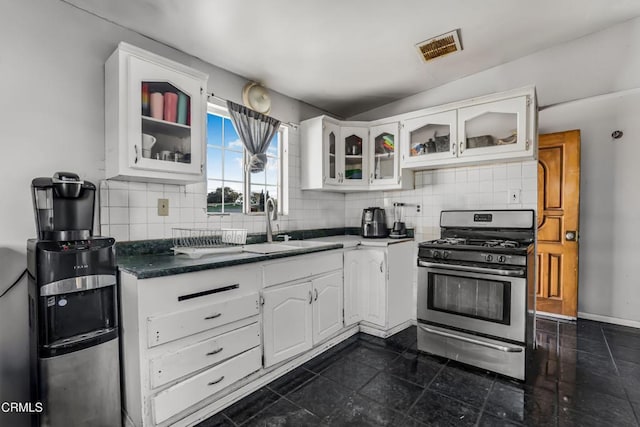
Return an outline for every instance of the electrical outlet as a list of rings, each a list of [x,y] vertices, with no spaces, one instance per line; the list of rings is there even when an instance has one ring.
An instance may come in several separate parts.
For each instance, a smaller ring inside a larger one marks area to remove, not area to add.
[[[520,203],[520,194],[521,190],[519,189],[510,189],[508,195],[508,203],[511,204],[515,204]]]
[[[159,198],[158,201],[158,205],[157,209],[158,213],[158,216],[168,216],[169,214],[169,199],[165,199]]]

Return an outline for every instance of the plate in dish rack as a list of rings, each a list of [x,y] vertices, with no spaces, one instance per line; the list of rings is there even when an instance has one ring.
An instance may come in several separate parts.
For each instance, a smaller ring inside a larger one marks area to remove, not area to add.
[[[243,248],[241,245],[236,246],[226,246],[216,247],[202,248],[180,247],[176,247],[172,248],[174,255],[183,254],[188,256],[193,259],[197,259],[205,255],[217,254],[230,253],[242,252]]]

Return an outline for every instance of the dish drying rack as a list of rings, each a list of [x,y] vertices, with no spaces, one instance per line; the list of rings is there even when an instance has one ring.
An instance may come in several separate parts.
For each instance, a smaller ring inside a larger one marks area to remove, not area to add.
[[[193,259],[202,257],[203,255],[224,253],[241,252],[246,242],[247,233],[247,229],[223,229],[219,230],[186,228],[172,228],[174,255],[180,254],[184,254]]]

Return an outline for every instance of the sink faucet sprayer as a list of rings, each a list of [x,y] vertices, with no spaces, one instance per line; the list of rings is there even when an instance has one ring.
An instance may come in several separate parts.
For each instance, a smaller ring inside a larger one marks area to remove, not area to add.
[[[277,220],[277,205],[276,201],[272,198],[268,198],[265,203],[266,225],[266,238],[269,243],[273,241],[271,221],[272,219],[273,221]],[[273,214],[274,215],[270,215],[270,207]]]

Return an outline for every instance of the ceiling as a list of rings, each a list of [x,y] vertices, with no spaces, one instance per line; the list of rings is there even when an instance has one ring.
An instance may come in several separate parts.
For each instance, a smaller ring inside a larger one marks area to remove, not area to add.
[[[258,81],[270,89],[300,100],[341,117],[347,117],[510,61],[548,47],[597,31],[640,15],[640,2],[636,0],[518,0],[395,0],[320,0],[316,1],[284,0],[109,0],[63,0],[76,6],[251,80]],[[417,53],[416,43],[458,28],[464,51],[423,63]]]

